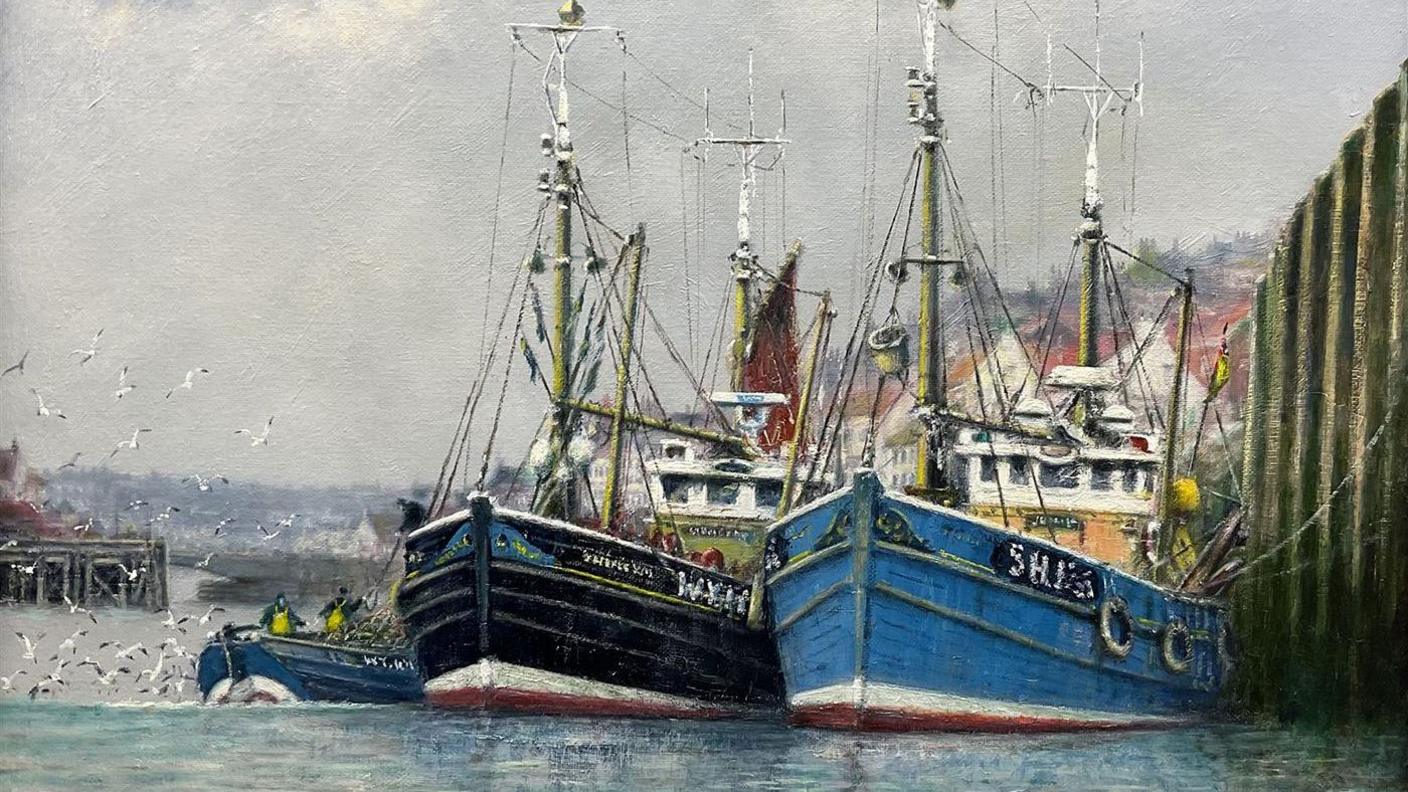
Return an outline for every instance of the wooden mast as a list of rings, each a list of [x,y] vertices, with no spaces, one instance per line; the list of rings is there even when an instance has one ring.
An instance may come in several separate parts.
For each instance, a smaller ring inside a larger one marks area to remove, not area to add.
[[[943,226],[939,200],[942,178],[939,150],[944,123],[938,108],[936,73],[935,32],[938,3],[934,0],[921,0],[919,8],[925,60],[922,70],[912,70],[907,83],[910,90],[911,123],[919,124],[922,131],[919,141],[921,158],[921,243],[918,330],[918,360],[916,406],[921,414],[936,418],[947,406],[941,308],[942,264],[941,254]],[[941,465],[942,428],[937,420],[930,420],[917,445],[915,490],[924,497],[942,500],[948,488]]]
[[[1158,560],[1164,562],[1159,568],[1162,572],[1155,576],[1164,580],[1172,570],[1169,558],[1175,533],[1172,521],[1174,516],[1173,501],[1178,440],[1181,423],[1184,378],[1188,341],[1192,319],[1194,284],[1194,271],[1190,268],[1185,270],[1185,279],[1180,288],[1182,294],[1173,379],[1167,413],[1166,434],[1164,440],[1158,515],[1160,530],[1158,536]]]
[[[623,454],[623,430],[626,414],[626,402],[630,380],[629,374],[632,357],[639,298],[640,273],[644,256],[645,226],[641,223],[627,243],[632,248],[626,295],[623,310],[624,315],[616,377],[616,383],[610,432],[608,466],[604,488],[601,524],[603,530],[611,532],[620,512],[620,471]]]
[[[783,487],[776,515],[780,519],[790,510],[794,497],[796,471],[806,439],[808,421],[816,374],[823,351],[822,347],[828,332],[830,323],[836,313],[832,306],[830,291],[825,291],[822,296],[818,309],[815,333],[810,351],[805,380],[799,402],[798,409]]]
[[[559,9],[560,25],[512,24],[508,26],[512,36],[518,40],[521,30],[550,33],[553,45],[544,74],[544,87],[553,124],[551,141],[545,139],[544,153],[554,159],[554,168],[550,176],[544,172],[542,185],[552,193],[554,202],[554,244],[552,298],[553,303],[551,400],[552,411],[550,479],[538,511],[565,519],[573,519],[579,513],[576,473],[569,451],[575,428],[570,390],[573,374],[571,356],[575,347],[572,284],[572,215],[577,189],[575,155],[570,133],[566,55],[579,34],[586,32],[609,32],[621,35],[616,28],[583,26],[583,11],[580,5],[570,0]]]

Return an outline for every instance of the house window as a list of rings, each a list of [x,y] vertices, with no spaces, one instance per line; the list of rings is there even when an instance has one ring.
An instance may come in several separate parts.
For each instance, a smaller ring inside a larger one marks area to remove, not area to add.
[[[710,505],[732,505],[736,503],[741,488],[739,482],[723,479],[710,479],[707,483],[707,500]]]
[[[755,505],[760,509],[775,510],[781,501],[782,493],[782,481],[760,481],[756,483]]]
[[[1092,467],[1091,484],[1091,489],[1104,491],[1112,489],[1114,476],[1120,470],[1120,466],[1114,463],[1106,462],[1095,462]]]
[[[980,464],[979,479],[984,482],[995,482],[997,477],[997,461],[995,457],[980,457]]]
[[[1154,466],[1146,465],[1144,467],[1145,473],[1143,477],[1143,489],[1146,494],[1152,494],[1156,475]]]
[[[675,475],[663,475],[660,480],[665,500],[670,503],[683,504],[689,501],[689,480],[685,476]]]
[[[1122,485],[1125,492],[1134,493],[1138,486],[1138,468],[1132,464],[1124,468]]]
[[[1017,485],[1028,485],[1030,482],[1030,465],[1028,457],[1018,456],[1009,457],[1009,479],[1012,484]]]
[[[1078,466],[1074,464],[1055,465],[1043,463],[1040,467],[1040,484],[1045,487],[1070,489],[1077,488],[1079,484]]]

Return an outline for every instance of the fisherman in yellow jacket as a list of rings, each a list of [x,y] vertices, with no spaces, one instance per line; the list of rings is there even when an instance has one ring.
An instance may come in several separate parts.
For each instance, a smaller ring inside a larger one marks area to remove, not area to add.
[[[280,592],[276,597],[274,603],[265,608],[260,619],[260,625],[273,635],[282,636],[292,635],[296,626],[302,626],[307,623],[293,612],[284,593]]]
[[[364,598],[360,598],[354,602],[348,600],[349,590],[345,587],[340,587],[336,596],[326,604],[319,614],[324,620],[324,633],[332,633],[345,624],[350,617],[364,605]]]

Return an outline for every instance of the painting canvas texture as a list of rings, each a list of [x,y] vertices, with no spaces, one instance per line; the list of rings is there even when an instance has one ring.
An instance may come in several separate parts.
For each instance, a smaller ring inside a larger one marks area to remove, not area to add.
[[[0,787],[20,789],[1305,789],[1403,789],[1408,767],[1408,4],[997,0],[670,3],[596,0],[63,0],[0,5],[0,736]]]

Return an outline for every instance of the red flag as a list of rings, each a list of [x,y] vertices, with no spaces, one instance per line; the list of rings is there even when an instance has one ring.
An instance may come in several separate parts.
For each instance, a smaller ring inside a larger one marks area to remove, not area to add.
[[[767,452],[777,452],[783,444],[793,439],[800,392],[798,369],[799,354],[795,318],[796,259],[788,262],[764,297],[753,321],[751,341],[743,371],[743,387],[746,391],[780,393],[788,396],[788,403],[772,409],[767,423],[759,435],[759,445]]]

